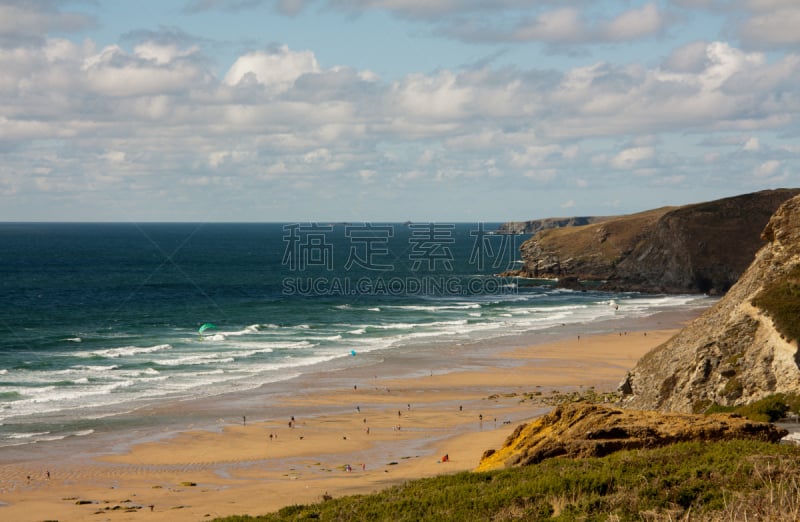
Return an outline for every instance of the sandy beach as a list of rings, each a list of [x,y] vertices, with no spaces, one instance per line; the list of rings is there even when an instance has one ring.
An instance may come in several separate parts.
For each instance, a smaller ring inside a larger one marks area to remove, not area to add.
[[[601,392],[613,390],[639,357],[674,334],[679,323],[667,320],[660,329],[577,336],[537,345],[534,338],[490,355],[482,355],[481,364],[446,367],[448,352],[444,349],[436,365],[428,359],[419,361],[412,377],[399,377],[393,372],[383,372],[380,365],[358,367],[283,385],[297,389],[274,397],[273,417],[241,409],[220,419],[218,426],[191,427],[160,437],[112,447],[85,444],[77,451],[64,441],[39,449],[0,453],[0,519],[17,521],[142,520],[195,521],[236,514],[262,514],[288,505],[320,501],[325,494],[333,496],[373,492],[410,479],[475,469],[484,450],[498,447],[517,425],[550,409],[543,399],[556,393],[594,389]],[[160,413],[180,417],[184,406],[172,404]]]

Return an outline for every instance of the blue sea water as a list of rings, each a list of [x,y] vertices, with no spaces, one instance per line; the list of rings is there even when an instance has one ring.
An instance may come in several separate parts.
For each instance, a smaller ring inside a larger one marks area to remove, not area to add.
[[[571,324],[648,315],[672,307],[703,302],[695,296],[652,296],[559,290],[548,281],[518,281],[493,275],[518,264],[518,246],[527,237],[493,235],[496,224],[313,224],[79,224],[0,224],[0,446],[23,444],[91,433],[100,419],[162,401],[223,394],[286,379],[374,351],[406,349],[411,346],[456,343]],[[200,334],[198,330],[205,322],[215,325]]]

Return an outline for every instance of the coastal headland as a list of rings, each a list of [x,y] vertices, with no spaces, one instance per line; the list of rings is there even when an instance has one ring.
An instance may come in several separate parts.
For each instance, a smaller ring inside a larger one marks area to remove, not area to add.
[[[703,310],[696,309],[615,323],[612,328],[583,325],[584,331],[538,333],[483,342],[480,346],[456,345],[385,355],[377,362],[305,376],[242,394],[174,403],[137,411],[131,415],[171,419],[163,431],[132,430],[129,434],[110,434],[1,449],[0,458],[0,519],[23,521],[48,520],[200,520],[235,514],[260,514],[285,506],[318,501],[325,497],[373,492],[408,480],[476,468],[485,449],[498,448],[519,423],[541,415],[572,393],[610,393],[643,354],[673,336],[679,327]]]

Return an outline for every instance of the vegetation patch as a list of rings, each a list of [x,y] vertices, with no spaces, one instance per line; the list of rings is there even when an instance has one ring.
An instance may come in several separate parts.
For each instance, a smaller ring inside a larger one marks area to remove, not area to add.
[[[747,441],[681,443],[657,449],[619,452],[605,457],[576,460],[548,459],[537,465],[482,473],[462,473],[412,481],[376,494],[342,497],[311,505],[290,506],[272,514],[255,517],[241,516],[218,519],[227,522],[305,520],[443,521],[512,520],[584,521],[699,520],[791,520],[800,510],[800,447]]]
[[[788,412],[800,413],[800,397],[796,394],[792,394],[778,393],[748,404],[739,406],[722,406],[715,403],[706,408],[704,413],[735,413],[756,422],[774,422],[783,419]]]
[[[785,276],[777,278],[765,286],[753,300],[753,305],[759,308],[772,319],[775,327],[784,339],[791,341],[796,341],[800,339],[800,293],[800,264],[793,266]]]
[[[739,379],[735,377],[729,379],[724,388],[723,393],[729,400],[735,400],[742,396],[744,388],[743,385]]]

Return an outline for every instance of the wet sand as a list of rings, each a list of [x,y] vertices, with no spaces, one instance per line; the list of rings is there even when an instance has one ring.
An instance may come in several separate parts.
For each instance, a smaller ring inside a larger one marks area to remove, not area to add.
[[[76,442],[63,441],[33,449],[3,449],[0,459],[0,519],[20,521],[137,520],[193,521],[236,514],[262,514],[288,505],[320,501],[325,494],[333,496],[373,492],[407,480],[476,468],[485,449],[498,448],[518,424],[550,410],[544,399],[557,393],[585,390],[612,391],[640,356],[672,336],[686,314],[658,321],[659,330],[619,332],[597,335],[576,335],[539,345],[542,336],[512,340],[503,350],[463,356],[465,347],[437,348],[436,355],[426,354],[309,376],[235,398],[224,397],[160,406],[137,414],[187,418],[185,430],[171,428],[159,436],[131,434],[125,443],[111,444],[102,437]],[[215,425],[194,426],[191,413],[226,411]]]

